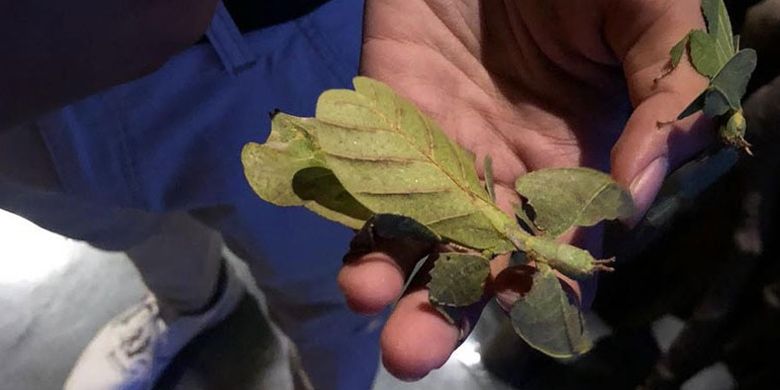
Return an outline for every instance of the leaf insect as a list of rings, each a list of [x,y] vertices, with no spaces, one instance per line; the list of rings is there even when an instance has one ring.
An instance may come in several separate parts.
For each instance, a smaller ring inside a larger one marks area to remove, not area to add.
[[[529,258],[539,262],[545,263],[565,275],[573,279],[582,280],[589,278],[597,272],[611,272],[615,270],[608,265],[614,262],[614,258],[595,260],[586,250],[573,246],[560,245],[554,241],[548,240],[528,240],[525,250],[525,253]]]
[[[318,100],[315,118],[302,118],[278,112],[273,114],[270,134],[264,144],[250,143],[243,148],[241,158],[250,187],[264,200],[280,206],[303,206],[325,218],[359,230],[350,245],[346,262],[378,249],[391,239],[396,246],[417,248],[428,254],[423,261],[433,266],[429,272],[429,301],[449,319],[457,324],[459,311],[451,308],[467,306],[483,299],[492,257],[521,250],[545,272],[548,289],[527,295],[523,302],[534,321],[515,324],[515,330],[528,337],[536,329],[559,329],[549,338],[534,338],[536,348],[555,356],[580,354],[584,349],[578,307],[569,303],[550,267],[575,279],[583,279],[600,270],[607,271],[610,260],[596,260],[585,250],[554,239],[572,226],[590,226],[604,219],[615,219],[632,210],[631,197],[606,175],[573,168],[542,169],[525,175],[518,180],[526,182],[533,179],[540,183],[529,190],[515,189],[536,207],[528,226],[544,221],[545,235],[524,231],[516,220],[495,204],[495,186],[490,159],[485,160],[485,184],[480,183],[472,154],[461,148],[415,106],[399,96],[388,85],[359,76],[354,80],[355,90],[325,90]]]
[[[717,120],[719,128],[718,132],[722,141],[728,145],[739,148],[752,155],[749,143],[744,139],[747,126],[741,103],[751,76],[756,67],[757,55],[753,49],[739,49],[739,37],[733,35],[731,23],[723,0],[702,0],[701,9],[707,25],[707,31],[692,30],[669,51],[671,57],[668,69],[659,79],[671,73],[679,64],[686,49],[691,63],[695,70],[710,80],[708,87],[686,108],[678,115],[677,120],[685,118],[699,111],[703,112],[705,116]],[[659,121],[659,126],[667,124]]]

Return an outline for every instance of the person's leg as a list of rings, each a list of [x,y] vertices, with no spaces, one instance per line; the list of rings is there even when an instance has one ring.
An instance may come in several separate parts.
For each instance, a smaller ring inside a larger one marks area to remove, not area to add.
[[[185,213],[172,213],[160,214],[131,209],[125,209],[93,204],[63,193],[55,168],[49,157],[48,151],[35,125],[26,125],[0,133],[0,208],[24,217],[44,228],[74,239],[85,241],[98,248],[110,251],[125,251],[136,267],[149,290],[173,311],[185,313],[195,311],[206,305],[213,295],[219,273],[222,243],[220,235]]]
[[[244,294],[245,288],[231,267],[221,256],[222,242],[219,234],[196,221],[188,215],[179,213],[161,216],[157,232],[138,244],[125,250],[137,268],[151,292],[144,301],[119,315],[101,330],[82,353],[65,385],[66,390],[94,389],[151,388],[178,352],[197,335],[220,322],[233,312]]]
[[[220,235],[186,214],[178,213],[161,217],[158,232],[144,241],[125,250],[128,256],[138,270],[145,284],[157,298],[163,318],[172,319],[178,316],[205,311],[216,294],[218,277],[223,263],[221,255],[223,243]]]
[[[234,310],[244,292],[244,287],[228,264],[221,258],[222,242],[220,235],[185,213],[156,214],[137,210],[98,206],[62,193],[55,171],[35,127],[28,126],[0,133],[0,207],[28,219],[44,228],[74,239],[82,240],[104,250],[125,251],[138,270],[150,293],[144,301],[122,313],[102,329],[83,352],[66,384],[66,389],[111,389],[137,385],[148,389],[175,354],[195,336],[205,329],[218,323]]]
[[[271,317],[294,343],[301,360],[302,365],[315,388],[326,388],[350,390],[368,389],[374,380],[379,363],[379,336],[386,319],[385,314],[371,318],[356,314],[349,309],[340,297],[336,297],[330,302],[302,302],[290,291],[262,288],[267,301]],[[315,283],[331,284],[335,279],[335,275],[325,275]]]
[[[265,296],[271,318],[295,344],[303,366],[315,388],[347,390],[371,388],[379,363],[379,336],[386,317],[382,315],[371,317],[356,314],[348,308],[336,282],[342,256],[348,243],[350,232],[310,214],[304,210],[273,208],[253,197],[248,199],[245,207],[240,204],[233,214],[223,219],[221,227],[225,235],[227,246],[249,265],[258,286]]]

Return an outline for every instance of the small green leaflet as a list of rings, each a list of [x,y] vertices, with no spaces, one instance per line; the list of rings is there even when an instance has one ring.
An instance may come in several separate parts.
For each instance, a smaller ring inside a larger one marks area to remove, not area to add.
[[[678,120],[702,110],[707,117],[720,119],[719,135],[726,144],[741,148],[750,153],[749,145],[744,138],[746,126],[742,112],[741,101],[746,92],[746,88],[753,71],[755,70],[757,59],[755,51],[751,49],[738,50],[739,38],[733,35],[732,27],[723,0],[702,0],[701,8],[707,25],[707,31],[693,30],[671,49],[670,71],[677,67],[687,46],[691,64],[700,73],[710,79],[709,87],[678,116]]]
[[[581,355],[591,349],[592,343],[584,330],[584,320],[578,305],[570,299],[562,287],[561,283],[550,268],[544,265],[540,265],[537,272],[533,276],[533,285],[530,291],[514,304],[510,312],[511,321],[514,329],[530,346],[552,357],[559,358],[569,358]]]
[[[515,185],[518,193],[525,198],[533,209],[535,217],[529,218],[542,234],[555,238],[574,226],[591,226],[601,221],[628,217],[634,213],[634,206],[631,196],[613,181],[609,175],[589,168],[564,168],[560,169],[535,171],[522,176],[517,180]]]
[[[713,36],[700,30],[695,30],[690,32],[689,37],[689,47],[690,59],[696,70],[703,75],[709,78],[713,78],[720,70],[729,59],[732,53],[725,53],[720,51],[717,42]]]
[[[726,53],[735,53],[737,48],[734,45],[734,37],[730,19],[727,12],[727,9],[723,0],[702,0],[701,5],[702,13],[705,19],[707,26],[708,34],[712,35],[717,43],[719,52]]]
[[[679,64],[681,60],[686,48],[688,44],[688,40],[689,36],[687,34],[684,39],[680,41],[671,49],[670,54],[671,58],[669,68],[670,71],[676,68]]]
[[[688,47],[691,62],[696,70],[710,79],[714,77],[736,53],[737,49],[726,7],[722,0],[702,0],[701,8],[707,27],[707,31],[697,30],[692,30],[670,50],[671,61],[670,65],[673,70],[679,64],[686,47]]]
[[[430,302],[437,305],[460,307],[470,305],[479,301],[483,295],[485,282],[490,272],[489,262],[487,258],[472,254],[450,252],[441,253],[430,273],[431,279],[428,285]]]
[[[449,139],[433,121],[381,82],[358,76],[354,80],[355,90],[328,90],[319,97],[315,118],[301,118],[281,113],[273,115],[271,133],[264,144],[250,143],[242,149],[242,161],[249,184],[261,198],[281,206],[303,206],[326,218],[360,230],[353,240],[347,257],[360,255],[376,249],[376,238],[411,240],[433,249],[443,243],[470,253],[446,253],[439,258],[430,274],[430,301],[441,310],[470,305],[484,296],[484,285],[489,273],[489,257],[517,250],[523,251],[542,268],[550,266],[570,277],[580,279],[591,276],[595,271],[610,269],[603,260],[595,260],[586,250],[558,242],[548,235],[535,236],[521,229],[518,223],[496,206],[491,160],[485,162],[486,187],[481,184],[476,172],[473,156]],[[574,175],[582,187],[596,191],[590,206],[573,210],[576,217],[553,210],[570,204],[541,206],[543,202],[531,201],[536,209],[533,223],[564,230],[573,224],[586,225],[624,213],[624,199],[614,195],[613,185],[588,175]],[[540,170],[533,175],[558,177],[571,170]],[[569,184],[573,192],[580,187]],[[537,198],[536,194],[524,194],[530,198]]]

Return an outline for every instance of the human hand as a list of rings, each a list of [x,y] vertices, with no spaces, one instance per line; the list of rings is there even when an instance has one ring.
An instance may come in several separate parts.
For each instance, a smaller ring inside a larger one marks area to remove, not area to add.
[[[513,188],[515,180],[526,172],[549,167],[586,166],[608,171],[632,193],[639,212],[627,223],[634,223],[645,213],[669,169],[693,155],[711,141],[710,123],[698,116],[659,128],[658,123],[673,120],[705,87],[707,82],[684,61],[676,71],[657,81],[669,59],[669,49],[691,29],[704,27],[698,0],[597,0],[574,2],[563,0],[404,0],[367,0],[361,73],[385,82],[433,117],[448,135],[475,154],[480,175],[485,154],[492,157],[498,205],[510,213],[519,200]],[[462,332],[430,307],[425,289],[420,287],[401,298],[382,332],[382,359],[388,371],[403,379],[418,379],[444,363],[457,345]],[[338,279],[351,307],[358,312],[376,313],[395,301],[420,251],[389,244],[377,251],[349,262],[342,270]],[[507,267],[506,257],[491,261],[492,278],[489,284],[505,303],[518,295],[501,289],[499,273]],[[598,232],[591,231],[580,244],[598,252]],[[578,295],[581,287],[571,282]]]

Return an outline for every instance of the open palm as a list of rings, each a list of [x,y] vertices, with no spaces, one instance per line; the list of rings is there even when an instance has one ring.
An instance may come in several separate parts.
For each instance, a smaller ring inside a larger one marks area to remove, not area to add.
[[[574,2],[569,0],[403,0],[367,0],[361,73],[385,82],[431,115],[448,135],[477,156],[477,167],[481,175],[484,156],[492,157],[499,205],[507,211],[518,201],[512,183],[526,172],[546,167],[587,166],[611,172],[614,178],[631,191],[639,210],[634,220],[645,212],[669,169],[709,143],[709,123],[698,117],[660,129],[657,124],[672,119],[706,86],[706,80],[684,65],[664,79],[656,80],[667,63],[669,49],[691,29],[704,27],[697,0],[595,0]],[[400,300],[382,334],[383,361],[390,372],[404,379],[417,379],[445,362],[462,334],[427,305],[427,291],[419,288]],[[385,251],[369,254],[343,267],[339,280],[351,306],[357,311],[369,313],[380,311],[399,295],[409,265],[418,254],[392,247]],[[494,276],[505,267],[505,262],[493,261]]]

